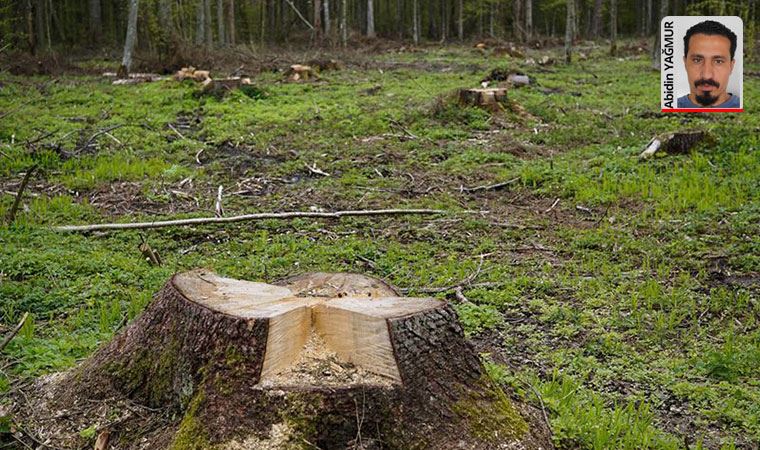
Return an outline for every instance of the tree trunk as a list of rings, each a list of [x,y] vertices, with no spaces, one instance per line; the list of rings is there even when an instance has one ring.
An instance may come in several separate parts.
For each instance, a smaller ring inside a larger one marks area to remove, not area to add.
[[[236,29],[235,22],[236,18],[235,5],[235,0],[229,0],[228,4],[227,17],[227,21],[228,25],[227,30],[227,43],[232,46],[236,46]]]
[[[35,0],[34,10],[35,12],[35,22],[36,42],[38,47],[41,48],[45,45],[47,41],[45,32],[46,28],[45,19],[45,4],[46,0]]]
[[[314,11],[313,12],[313,23],[315,42],[318,44],[320,44],[322,40],[322,4],[321,0],[313,0]]]
[[[573,41],[575,30],[574,31],[575,17],[575,0],[566,0],[566,12],[565,41],[564,43],[565,59],[566,64],[570,64],[572,59],[572,53]]]
[[[207,20],[205,12],[206,11],[205,4],[206,0],[199,0],[196,12],[196,30],[195,41],[196,45],[202,45],[206,40],[205,34],[206,30],[206,20]]]
[[[217,14],[217,32],[218,44],[220,47],[226,45],[225,29],[224,0],[217,0],[216,4]]]
[[[460,42],[464,40],[464,4],[463,0],[458,0],[457,12],[458,12],[457,24],[458,30],[458,38]]]
[[[649,36],[651,32],[653,17],[653,0],[646,0],[645,13],[645,24],[644,31],[646,36]]]
[[[367,21],[366,36],[369,38],[374,39],[376,36],[374,20],[373,0],[367,0],[367,12],[366,23]]]
[[[202,269],[173,276],[141,316],[78,367],[57,376],[42,378],[26,397],[19,396],[14,418],[31,430],[54,422],[55,430],[46,430],[46,442],[55,449],[62,440],[80,449],[91,443],[80,436],[81,423],[95,423],[97,417],[123,417],[109,424],[110,437],[124,449],[148,448],[290,448],[286,443],[305,442],[316,448],[333,449],[360,448],[491,449],[503,447],[533,449],[552,448],[547,427],[539,419],[529,426],[500,387],[487,376],[481,362],[465,339],[454,308],[442,301],[428,298],[401,298],[393,288],[379,280],[361,275],[316,273],[292,278],[277,286],[223,278]],[[126,403],[135,414],[120,415]]]
[[[214,36],[212,24],[211,4],[211,0],[203,0],[203,4],[205,12],[204,13],[206,19],[205,22],[205,30],[206,46],[209,48],[213,47],[214,43]]]
[[[668,0],[661,0],[659,19],[657,22],[659,26],[656,28],[654,44],[652,48],[652,67],[656,70],[660,70],[661,66],[661,54],[660,50],[661,42],[660,44],[661,36],[662,32],[659,25],[663,18],[667,16],[668,14],[669,3]]]
[[[526,37],[528,40],[532,39],[533,31],[533,13],[532,9],[533,4],[532,0],[525,0],[525,29]]]
[[[347,37],[348,33],[347,28],[347,0],[341,0],[341,14],[340,23],[341,43],[344,48],[347,47]]]
[[[329,0],[324,0],[323,10],[324,24],[324,33],[327,37],[331,35],[331,15],[330,4]],[[332,37],[328,38],[332,41]]]
[[[617,0],[610,0],[610,55],[615,56],[617,52]]]
[[[89,0],[90,35],[93,44],[100,43],[102,36],[102,18],[101,5],[100,0]]]
[[[413,41],[414,45],[419,45],[419,11],[418,0],[412,0],[413,18]]]
[[[32,0],[27,0],[25,4],[26,8],[25,9],[26,22],[27,34],[27,41],[30,54],[36,54],[36,36],[34,28],[34,9],[32,4]]]
[[[592,21],[591,34],[594,39],[598,39],[601,33],[602,19],[603,0],[594,0],[594,8],[593,12]]]
[[[524,41],[524,31],[522,27],[523,8],[523,4],[522,0],[515,0],[514,3],[514,12],[513,25],[515,37],[522,42]]]
[[[162,60],[166,60],[174,52],[172,51],[176,40],[176,33],[172,16],[171,4],[170,0],[159,0],[159,20],[160,32],[159,53]]]
[[[139,0],[130,0],[130,7],[129,11],[127,29],[122,62],[119,72],[119,78],[127,78],[132,65],[132,55],[135,45],[137,37],[137,25]]]

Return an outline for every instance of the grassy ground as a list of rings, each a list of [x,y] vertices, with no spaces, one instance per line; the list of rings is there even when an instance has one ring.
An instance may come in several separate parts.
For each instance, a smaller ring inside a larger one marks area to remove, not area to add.
[[[285,84],[279,74],[264,72],[254,77],[257,90],[231,93],[221,100],[194,97],[195,85],[170,81],[118,87],[97,76],[17,77],[0,72],[0,111],[14,111],[0,120],[0,215],[5,216],[25,169],[38,162],[42,171],[31,183],[15,225],[0,228],[0,331],[7,333],[27,310],[33,317],[3,353],[0,390],[7,392],[28,378],[66,369],[90,354],[143,309],[171,273],[203,265],[228,276],[267,281],[305,271],[356,271],[381,277],[415,295],[477,275],[460,300],[451,292],[436,294],[455,302],[468,333],[493,375],[529,403],[545,405],[559,447],[596,449],[757,448],[760,438],[760,116],[753,100],[760,96],[758,77],[744,77],[745,114],[659,115],[658,73],[650,71],[647,57],[633,46],[619,58],[609,58],[602,48],[586,48],[589,60],[569,66],[541,67],[464,48],[432,48],[419,52],[390,52],[352,59],[344,70],[324,73],[319,83]],[[236,225],[78,235],[52,232],[47,225],[212,214],[216,188],[224,185],[226,214],[261,211],[398,207],[428,207],[489,212],[477,215],[248,223]],[[494,68],[519,68],[535,78],[536,86],[509,91],[512,109],[498,115],[452,106],[445,95],[457,87],[473,87]],[[710,130],[715,142],[690,153],[641,162],[635,158],[654,134],[688,128]],[[151,268],[136,249],[143,237],[160,252],[165,265]],[[507,189],[464,192],[459,188],[491,184],[517,178]],[[330,173],[329,178],[310,173],[306,164]]]

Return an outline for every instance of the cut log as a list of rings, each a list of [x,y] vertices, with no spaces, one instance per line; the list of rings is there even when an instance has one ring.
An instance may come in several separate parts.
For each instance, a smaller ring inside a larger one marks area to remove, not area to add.
[[[29,400],[21,396],[17,419],[25,429],[57,448],[82,448],[81,429],[92,424],[109,429],[111,448],[194,448],[312,448],[465,449],[552,448],[544,430],[532,430],[504,393],[487,377],[477,356],[464,338],[455,311],[445,302],[429,298],[404,298],[382,281],[361,275],[316,273],[294,278],[275,285],[224,278],[202,269],[173,276],[140,317],[80,366],[68,372],[39,380]]]
[[[703,143],[710,143],[714,142],[714,138],[709,133],[702,131],[687,130],[678,132],[668,133],[655,137],[650,141],[645,149],[639,156],[640,159],[647,159],[653,156],[659,151],[669,154],[679,154],[688,152],[697,145]]]
[[[476,89],[463,89],[459,91],[459,101],[461,105],[481,107],[491,109],[500,109],[507,98],[507,92],[506,88],[478,88]]]

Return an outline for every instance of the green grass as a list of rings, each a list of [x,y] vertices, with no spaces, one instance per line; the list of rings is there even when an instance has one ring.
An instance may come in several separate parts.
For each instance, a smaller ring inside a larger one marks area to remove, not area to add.
[[[324,74],[322,83],[284,84],[276,73],[256,76],[257,96],[237,92],[220,99],[195,97],[193,83],[163,82],[121,87],[93,77],[23,78],[1,73],[0,112],[30,102],[0,121],[0,185],[14,192],[21,173],[36,162],[40,167],[14,225],[0,227],[0,320],[6,333],[26,311],[34,317],[4,351],[0,391],[28,379],[72,367],[141,312],[172,272],[206,266],[224,275],[268,282],[306,270],[351,271],[377,275],[420,296],[414,288],[451,286],[479,270],[476,282],[490,284],[463,289],[469,302],[455,305],[469,338],[491,349],[488,372],[524,400],[547,410],[558,448],[675,449],[688,439],[692,448],[754,448],[760,440],[760,274],[760,163],[758,110],[750,101],[744,114],[650,117],[642,113],[658,110],[657,75],[644,55],[612,60],[596,49],[582,67],[557,65],[544,72],[511,58],[485,56],[466,48],[427,49],[424,53],[378,55],[374,59],[383,69],[354,67]],[[210,215],[218,185],[224,185],[226,214],[260,211],[401,207],[434,207],[491,211],[484,215],[277,222],[81,235],[52,233],[48,225],[145,219],[158,215]],[[517,67],[535,77],[540,87],[561,90],[548,96],[535,87],[510,90],[509,97],[528,111],[525,117],[508,111],[496,118],[478,109],[460,109],[445,101],[454,88],[474,86],[494,67]],[[688,153],[639,162],[637,155],[653,135],[686,128],[709,129],[715,143]],[[161,254],[165,266],[150,267],[136,250],[143,237]],[[514,179],[520,180],[505,190],[473,194],[458,189]],[[168,126],[184,116],[201,118],[179,138]],[[760,95],[758,78],[745,77],[745,99]],[[13,197],[0,192],[0,218],[10,207]],[[313,176],[304,165],[315,163],[331,177]],[[123,125],[93,139],[94,146],[81,147],[101,129]],[[458,302],[452,292],[436,295]],[[122,194],[126,183],[138,188]]]

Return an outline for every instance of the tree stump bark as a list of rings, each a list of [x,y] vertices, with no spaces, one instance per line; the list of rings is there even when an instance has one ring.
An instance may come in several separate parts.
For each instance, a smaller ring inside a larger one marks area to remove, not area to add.
[[[318,273],[298,277],[273,285],[224,278],[202,269],[173,276],[140,317],[76,369],[39,380],[28,404],[20,405],[16,419],[30,432],[57,448],[80,448],[87,444],[80,431],[93,426],[99,434],[108,431],[111,449],[163,448],[178,449],[295,449],[299,448],[476,449],[551,448],[544,431],[532,430],[498,386],[488,379],[478,358],[464,338],[455,311],[443,301],[427,298],[404,298],[383,281],[359,275]]]

